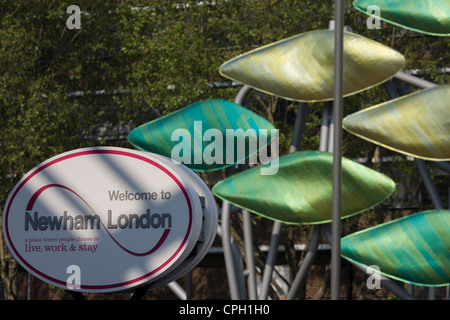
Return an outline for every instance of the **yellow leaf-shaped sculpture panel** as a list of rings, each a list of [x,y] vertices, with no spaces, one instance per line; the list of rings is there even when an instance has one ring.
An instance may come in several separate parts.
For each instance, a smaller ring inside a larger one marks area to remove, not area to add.
[[[319,30],[305,33],[288,38],[251,51],[235,58],[223,64],[219,70],[222,75],[233,80],[238,81],[260,91],[290,100],[310,102],[332,100],[334,95],[334,30]],[[347,96],[372,87],[389,79],[402,69],[405,63],[403,55],[385,45],[356,34],[344,31],[343,80],[343,95]]]
[[[346,117],[343,121],[343,127],[349,132],[372,143],[382,146],[400,153],[423,159],[438,161],[450,160],[450,85],[439,86],[423,90],[362,110]]]

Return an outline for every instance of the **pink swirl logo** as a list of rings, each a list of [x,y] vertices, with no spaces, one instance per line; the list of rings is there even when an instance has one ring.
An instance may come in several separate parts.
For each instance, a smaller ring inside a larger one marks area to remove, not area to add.
[[[46,190],[50,188],[61,188],[67,190],[73,194],[84,203],[87,207],[99,220],[100,225],[101,225],[111,239],[123,250],[130,254],[137,256],[145,256],[153,253],[159,249],[166,239],[170,233],[171,229],[165,229],[161,237],[157,243],[149,250],[145,252],[141,253],[135,252],[128,249],[118,242],[110,232],[101,219],[95,212],[89,204],[76,192],[70,188],[59,184],[50,184],[42,187],[36,191],[30,199],[26,207],[26,211],[32,211],[35,203],[39,196]]]

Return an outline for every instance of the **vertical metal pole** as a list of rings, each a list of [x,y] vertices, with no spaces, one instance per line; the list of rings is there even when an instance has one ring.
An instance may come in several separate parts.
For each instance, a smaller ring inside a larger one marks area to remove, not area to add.
[[[192,270],[190,270],[186,275],[186,300],[192,300]]]
[[[240,256],[239,249],[231,237],[230,222],[231,206],[229,202],[224,201],[222,205],[222,213],[221,215],[222,219],[221,228],[218,228],[218,232],[221,236],[223,245],[225,263],[230,291],[231,299],[235,300],[244,299],[245,295],[245,287],[243,279],[243,273],[240,264],[241,257]],[[246,96],[252,89],[248,86],[244,85],[239,91],[235,98],[235,103],[242,105]],[[244,220],[249,219],[249,215],[244,215]],[[254,268],[254,265],[247,265],[247,268]],[[232,169],[231,169],[227,171],[228,175]]]
[[[338,300],[340,296],[340,248],[341,226],[341,205],[342,155],[342,126],[343,102],[342,93],[343,71],[343,40],[344,16],[343,14],[344,0],[335,0],[335,39],[334,72],[334,105],[333,110],[334,128],[333,163],[333,183],[332,226],[332,245],[331,262],[332,266],[331,275],[331,300]]]
[[[244,241],[244,245],[246,261],[246,270],[248,274],[248,280],[247,278],[248,288],[248,296],[250,300],[257,300],[257,291],[256,274],[254,254],[252,229],[251,214],[247,210],[243,210],[242,213],[243,219]]]
[[[328,143],[326,147],[326,151],[333,153],[334,149],[333,149],[335,144],[334,137],[334,130],[335,125],[334,120],[334,116],[333,103],[331,102],[326,102],[329,106],[329,120],[328,127],[329,125],[328,132]]]
[[[31,275],[32,274],[28,273],[27,289],[27,300],[31,300]]]
[[[250,300],[257,300],[257,293],[256,274],[254,257],[253,244],[253,240],[251,218],[251,214],[246,210],[242,211],[243,218],[244,240],[244,244],[246,260],[246,270],[248,274],[248,292]],[[244,85],[240,90],[235,98],[234,102],[239,105],[243,105],[246,97],[251,90],[252,90],[250,86]]]
[[[266,260],[261,287],[261,291],[259,297],[260,300],[266,300],[268,296],[269,290],[270,285],[278,251],[278,245],[280,241],[281,233],[283,225],[280,221],[275,221],[272,228],[272,232],[269,246],[269,250],[267,254]]]
[[[417,166],[421,177],[424,183],[425,187],[427,191],[430,196],[434,208],[440,210],[445,209],[442,200],[441,200],[438,192],[435,185],[434,184],[429,171],[426,165],[426,162],[422,159],[414,158],[415,162]]]
[[[224,201],[222,205],[222,221],[221,225],[222,227],[221,231],[222,243],[224,254],[225,263],[231,298],[232,300],[236,300],[243,299],[244,293],[242,292],[243,284],[241,280],[242,275],[236,264],[239,263],[233,253],[231,234],[230,227],[230,215],[231,207],[230,203]]]
[[[293,300],[297,295],[299,290],[306,280],[306,277],[309,270],[315,259],[315,258],[319,244],[322,226],[320,225],[314,225],[313,228],[311,237],[307,252],[294,280],[288,293],[286,299],[289,300]]]
[[[321,130],[320,135],[319,150],[322,151],[327,151],[328,144],[329,128],[329,119],[330,109],[328,103],[323,103],[322,116]]]
[[[306,123],[306,119],[308,115],[309,108],[309,104],[307,103],[303,102],[299,103],[295,122],[291,144],[289,149],[289,153],[297,152],[300,148],[301,143],[305,129]]]
[[[313,229],[309,246],[303,262],[295,278],[287,295],[286,299],[289,300],[295,299],[299,289],[303,284],[306,279],[307,273],[310,267],[313,263],[316,255],[319,243],[322,226],[317,224]],[[319,150],[322,151],[329,151],[330,145],[329,147],[330,133],[330,126],[332,114],[332,107],[333,107],[331,102],[324,102],[322,106],[322,120],[320,133]],[[332,24],[330,21],[330,25]]]
[[[270,243],[265,265],[259,298],[261,300],[266,300],[268,296],[270,286],[274,268],[278,252],[278,247],[280,240],[283,223],[275,221],[273,226]],[[296,119],[295,121],[293,135],[289,151],[291,153],[298,151],[300,148],[306,124],[306,121],[309,109],[309,104],[301,102],[298,106]]]
[[[440,198],[439,194],[433,182],[429,171],[424,160],[415,158],[415,162],[417,166],[425,186],[431,198],[432,203],[435,208],[440,210],[445,209],[443,203]],[[429,300],[435,300],[435,291],[434,287],[429,287]]]

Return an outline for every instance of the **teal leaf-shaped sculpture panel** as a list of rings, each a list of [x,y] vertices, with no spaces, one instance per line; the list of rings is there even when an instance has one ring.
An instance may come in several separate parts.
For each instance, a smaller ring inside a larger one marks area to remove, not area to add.
[[[358,10],[375,18],[377,18],[400,27],[417,32],[438,36],[450,36],[450,4],[448,0],[359,0],[355,0],[352,5]],[[376,11],[379,11],[378,16],[375,15]]]
[[[450,284],[450,210],[430,210],[417,213],[351,234],[341,239],[341,256],[357,264],[367,267],[373,265],[378,266],[380,273],[392,278],[408,283],[424,286],[444,286]]]
[[[182,163],[194,171],[210,171],[224,168],[249,158],[255,163],[257,162],[254,158],[259,150],[265,148],[271,141],[277,137],[277,132],[275,128],[269,121],[250,110],[230,101],[217,99],[211,99],[197,102],[167,115],[144,124],[131,131],[128,136],[128,141],[135,147],[142,150],[160,154]]]

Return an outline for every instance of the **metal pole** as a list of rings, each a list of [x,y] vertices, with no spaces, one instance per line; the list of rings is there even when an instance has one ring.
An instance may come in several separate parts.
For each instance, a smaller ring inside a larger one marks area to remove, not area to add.
[[[431,198],[432,203],[435,209],[436,209],[440,210],[445,209],[443,205],[442,201],[439,196],[439,194],[433,182],[429,171],[424,160],[415,158],[414,159],[417,166],[421,177],[427,190],[427,191]]]
[[[28,273],[27,289],[27,300],[31,300],[31,275],[32,274]]]
[[[287,300],[295,299],[299,289],[303,284],[306,279],[306,275],[314,261],[317,251],[319,244],[320,237],[322,226],[317,224],[313,229],[309,246],[303,262],[287,295]],[[333,107],[331,102],[324,102],[322,106],[322,119],[320,136],[319,147],[319,151],[331,151],[332,146],[329,144],[331,129],[332,107]]]
[[[329,112],[328,131],[328,143],[326,147],[326,151],[333,153],[333,148],[335,144],[334,137],[334,129],[335,126],[334,121],[334,116],[333,103],[331,102],[326,102],[329,106]]]
[[[186,275],[186,300],[192,300],[192,270],[190,270]]]
[[[247,281],[248,285],[248,295],[250,300],[257,300],[257,291],[256,274],[254,254],[252,229],[251,214],[246,210],[242,210],[243,219],[244,241],[244,247],[245,251],[246,261],[248,277]]]
[[[261,287],[261,291],[259,297],[260,300],[266,300],[268,296],[269,290],[270,285],[278,251],[278,247],[280,240],[281,232],[283,227],[283,223],[275,220],[272,231],[271,239],[265,265]],[[300,148],[306,124],[306,121],[309,109],[309,104],[305,103],[299,103],[295,122],[294,127],[293,135],[289,151],[291,153],[298,151]]]
[[[436,161],[432,161],[431,164],[436,166],[442,170],[447,171],[445,172],[450,173],[450,164],[449,162],[439,161],[441,162]]]
[[[332,244],[331,263],[332,267],[331,272],[331,300],[338,300],[340,296],[340,248],[341,226],[341,197],[342,163],[342,126],[343,102],[342,93],[343,71],[343,43],[344,13],[343,15],[344,0],[335,0],[335,34],[334,77],[334,105],[333,109],[334,129],[333,140],[334,138],[333,153],[333,193],[332,216]]]
[[[167,285],[176,296],[181,300],[185,300],[187,299],[187,295],[184,289],[175,281],[168,284]]]
[[[242,299],[245,294],[243,291],[243,284],[240,278],[242,274],[238,268],[236,258],[233,252],[232,240],[231,236],[230,225],[230,205],[228,202],[224,201],[222,205],[222,227],[220,232],[222,239],[222,244],[224,252],[224,256],[228,281],[230,290],[231,300],[237,300]]]
[[[231,237],[230,224],[231,204],[225,201],[224,201],[222,205],[221,215],[222,219],[221,227],[219,226],[217,230],[222,239],[224,252],[224,256],[228,280],[231,298],[234,300],[244,299],[245,295],[245,289],[242,269],[240,264],[241,258],[239,249]],[[246,95],[250,92],[251,88],[248,86],[244,85],[239,91],[235,99],[235,103],[243,105]],[[232,167],[230,170],[226,170],[228,175],[233,170]],[[254,267],[253,265],[248,268]]]
[[[330,108],[328,104],[329,103],[323,103],[322,116],[321,130],[320,135],[319,150],[322,151],[327,151],[328,144],[329,128],[329,120]]]
[[[239,247],[231,236],[229,223],[231,211],[229,209],[231,205],[228,202],[224,201],[222,207],[222,224],[217,227],[217,235],[222,238],[222,245],[225,262],[225,268],[227,273],[228,283],[230,290],[230,295],[232,300],[240,300],[245,298],[245,291],[244,280],[241,261],[242,259]],[[223,222],[229,222],[227,224]]]
[[[244,85],[239,91],[235,98],[234,102],[237,104],[242,105],[243,105],[244,102],[247,95],[252,89],[252,88],[247,85]]]
[[[289,149],[289,153],[297,152],[300,148],[301,143],[305,129],[306,123],[306,119],[308,114],[309,108],[309,104],[307,103],[301,102],[299,104],[296,117],[291,144]]]
[[[271,281],[274,267],[278,251],[278,245],[280,241],[281,232],[283,225],[280,221],[275,221],[273,226],[272,231],[268,254],[267,254],[262,283],[261,286],[261,291],[259,297],[260,300],[266,300],[267,298]]]
[[[311,238],[306,255],[305,256],[301,266],[289,291],[287,295],[287,300],[294,300],[299,290],[306,280],[307,271],[308,273],[310,267],[313,263],[316,255],[320,239],[321,231],[321,225],[314,225],[313,228]]]
[[[257,293],[256,274],[254,257],[253,244],[252,228],[251,219],[251,214],[246,210],[242,211],[243,218],[244,240],[244,245],[246,260],[246,269],[248,277],[248,292],[250,300],[257,300]],[[244,85],[239,91],[235,98],[234,102],[239,105],[243,105],[246,97],[251,90],[251,87]]]
[[[437,86],[438,85],[434,83],[408,74],[403,72],[398,72],[394,77],[402,81],[416,86],[420,88],[429,88]]]

